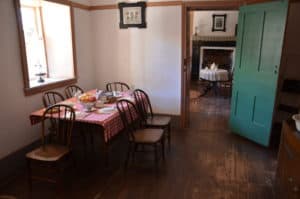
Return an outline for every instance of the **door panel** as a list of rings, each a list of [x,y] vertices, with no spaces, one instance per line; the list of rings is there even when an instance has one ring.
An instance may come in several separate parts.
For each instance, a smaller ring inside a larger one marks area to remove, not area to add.
[[[236,59],[237,61],[235,66],[231,115],[230,122],[232,131],[265,146],[269,145],[273,116],[273,112],[276,94],[278,74],[277,73],[280,62],[287,10],[287,1],[276,2],[244,6],[240,9]]]
[[[261,30],[263,26],[263,13],[261,12],[253,12],[246,15],[245,14],[244,20],[244,24],[245,22],[246,26],[244,26],[243,42],[243,45],[241,51],[244,52],[240,55],[242,56],[241,61],[240,68],[244,69],[245,71],[246,72],[255,71],[255,67],[248,67],[250,66],[254,66],[258,65],[259,61],[260,52],[257,50],[252,50],[255,49],[261,45],[261,37],[262,35]],[[255,27],[257,28],[252,28]]]
[[[281,50],[282,49],[278,48],[278,43],[276,43],[282,41],[282,37],[284,29],[282,27],[282,23],[283,25],[285,19],[281,17],[284,15],[284,14],[282,10],[275,10],[266,13],[265,18],[266,23],[265,23],[263,39],[262,52],[260,67],[261,72],[267,73],[271,73],[271,75],[274,71],[274,66],[278,64],[281,58],[275,55],[281,54]]]

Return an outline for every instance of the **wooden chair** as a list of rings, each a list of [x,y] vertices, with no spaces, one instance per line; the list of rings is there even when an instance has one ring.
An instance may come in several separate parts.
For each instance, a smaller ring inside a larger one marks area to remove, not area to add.
[[[92,131],[91,133],[85,124],[83,124],[77,123],[76,126],[78,129],[81,135],[83,144],[84,146],[84,150],[85,158],[87,155],[87,139],[86,134],[89,134],[90,138],[90,142],[93,149],[94,151],[94,137]],[[80,93],[84,93],[84,90],[80,87],[76,85],[69,85],[71,86],[67,86],[64,91],[66,96],[66,98],[70,98],[74,97],[74,94],[79,91]]]
[[[62,176],[64,169],[63,164],[67,158],[71,156],[71,137],[73,125],[75,118],[75,113],[73,109],[69,106],[60,104],[52,106],[46,109],[43,115],[42,126],[42,132],[41,136],[42,142],[42,146],[26,154],[27,163],[28,167],[28,178],[30,193],[32,189],[32,180],[40,180],[61,185],[62,181]],[[49,118],[52,127],[56,127],[56,131],[51,131],[49,135],[46,136],[46,122]],[[44,173],[50,172],[49,177]],[[40,174],[33,174],[38,171],[40,171]]]
[[[155,162],[155,166],[157,170],[159,158],[158,151],[159,144],[161,147],[161,154],[163,159],[165,158],[164,151],[164,138],[162,129],[141,129],[141,119],[138,111],[135,105],[131,101],[125,100],[121,100],[117,102],[117,108],[119,112],[123,125],[129,141],[127,156],[125,163],[125,168],[127,168],[129,162],[131,157],[134,161],[135,152],[138,152],[139,147],[141,145],[143,150],[145,146],[151,146],[154,148]],[[144,151],[139,151],[140,152],[145,152]]]
[[[49,92],[45,92],[43,96],[43,103],[45,108],[47,108],[61,101],[64,101],[65,100],[63,96],[63,95],[58,92],[54,91],[47,91]]]
[[[133,93],[136,103],[137,101],[137,106],[145,126],[147,127],[154,128],[159,128],[163,129],[166,133],[167,138],[169,147],[170,147],[171,141],[171,118],[167,116],[160,116],[154,115],[151,104],[150,99],[146,92],[140,89],[136,89]]]
[[[66,98],[70,98],[74,97],[74,94],[79,91],[82,93],[84,93],[84,90],[78,86],[76,85],[71,85],[67,87],[66,87],[64,91],[66,96]]]
[[[220,82],[220,86],[225,92],[227,89],[227,96],[230,97],[231,97],[233,82],[233,75],[234,71],[233,70],[229,70],[228,73],[228,79],[229,80]]]
[[[130,90],[130,88],[126,83],[120,82],[110,82],[112,83],[107,83],[106,86],[106,90],[111,92],[112,91],[125,91]]]

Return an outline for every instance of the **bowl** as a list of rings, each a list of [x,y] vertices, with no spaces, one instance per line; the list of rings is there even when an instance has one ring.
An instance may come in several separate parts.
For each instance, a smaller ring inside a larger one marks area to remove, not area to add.
[[[80,103],[83,107],[84,110],[88,112],[92,111],[92,109],[94,106],[96,102],[80,102]]]
[[[80,103],[83,107],[84,110],[88,112],[89,111],[91,111],[94,106],[96,102],[96,97],[94,95],[86,93],[83,94],[78,97],[78,99]]]
[[[295,121],[296,127],[297,130],[300,131],[300,114],[296,114],[292,116],[293,120]]]

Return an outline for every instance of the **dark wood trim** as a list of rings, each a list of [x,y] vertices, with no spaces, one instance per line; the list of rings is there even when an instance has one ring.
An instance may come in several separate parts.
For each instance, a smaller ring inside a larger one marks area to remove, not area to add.
[[[104,5],[90,6],[89,10],[92,11],[97,10],[101,10],[114,9],[118,9],[118,5],[116,4],[111,4],[109,5]]]
[[[15,0],[14,2],[18,27],[19,41],[20,52],[22,69],[23,80],[24,88],[29,87],[29,81],[27,65],[27,60],[25,44],[25,40],[23,31],[22,27],[23,27],[22,19],[20,9],[21,9],[19,0]]]
[[[47,1],[54,3],[62,4],[66,5],[71,6],[71,1],[69,0],[44,0]]]
[[[180,6],[182,5],[182,1],[162,1],[160,2],[147,2],[147,7],[163,6]]]
[[[218,9],[225,7],[227,7],[223,9],[227,10],[236,9],[243,5],[251,4],[269,2],[273,0],[238,0],[236,1],[232,0],[230,1],[203,1],[199,2],[195,1],[169,1],[151,2],[147,2],[147,7],[157,7],[162,6],[160,7],[167,6],[183,6],[181,5],[185,4],[188,6],[192,6],[196,5],[200,8],[191,8],[196,10],[199,9],[207,10]],[[80,9],[92,11],[97,10],[118,9],[118,8],[117,4],[98,5],[90,6],[70,1],[71,6]],[[50,1],[61,1],[65,2],[62,0],[47,0]],[[291,0],[294,1],[298,1],[296,0]]]
[[[74,12],[74,8],[72,7],[70,7],[70,15],[71,25],[72,41],[73,58],[73,62],[74,76],[76,80],[78,78],[77,65],[77,57],[76,44],[75,37],[76,39],[75,32],[75,22],[74,18],[75,18]]]
[[[69,79],[55,82],[44,85],[39,86],[30,88],[25,88],[24,90],[25,96],[28,96],[43,92],[57,88],[66,86],[77,83],[77,78],[71,78],[73,79]]]
[[[90,6],[78,3],[74,2],[71,1],[70,3],[73,8],[76,8],[85,10],[89,11],[90,10]]]
[[[245,4],[248,5],[254,4],[261,3],[273,2],[275,0],[246,0]]]
[[[202,46],[212,46],[227,47],[235,47],[236,45],[236,41],[192,41],[194,42],[201,47]]]
[[[236,1],[232,0],[230,1],[189,1],[183,2],[183,3],[188,10],[238,10],[241,5],[245,4],[245,2],[243,1]]]
[[[182,6],[182,17],[181,15],[182,21],[182,39],[181,37],[182,50],[181,55],[182,53],[181,60],[181,99],[180,120],[180,124],[181,128],[183,128],[187,126],[186,115],[188,111],[186,109],[186,102],[187,98],[185,95],[187,87],[186,88],[185,81],[186,81],[185,74],[185,69],[186,49],[186,20],[188,12],[187,8],[188,8],[184,3]]]

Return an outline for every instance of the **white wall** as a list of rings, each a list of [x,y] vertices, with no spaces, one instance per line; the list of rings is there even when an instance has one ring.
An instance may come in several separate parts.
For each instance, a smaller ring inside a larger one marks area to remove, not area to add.
[[[193,14],[194,15],[193,22],[193,35],[195,32],[195,28],[198,27],[198,29],[197,34],[201,36],[234,36],[235,34],[235,26],[238,22],[238,11],[194,11]],[[212,32],[212,28],[213,22],[212,18],[213,14],[227,14],[226,25],[226,32],[216,31]]]
[[[31,126],[28,115],[33,111],[42,107],[41,94],[25,97],[23,91],[23,80],[21,68],[21,64],[17,26],[15,12],[12,0],[0,0],[0,22],[1,26],[0,37],[0,81],[1,79],[0,88],[1,93],[0,104],[1,115],[0,118],[0,159],[13,152],[31,143],[40,136],[39,126]],[[90,51],[91,47],[90,26],[90,12],[79,10],[75,9],[75,28],[77,52],[78,70],[80,75],[78,84],[87,89],[95,87],[95,81],[94,68]]]
[[[148,7],[146,15],[147,29],[119,29],[119,13],[118,9],[95,11],[92,12],[92,29],[94,60],[96,65],[97,83],[100,88],[104,88],[105,84],[110,81],[123,81],[135,86],[135,88],[141,88],[149,92],[155,112],[179,115],[180,113],[181,77],[180,67],[181,68],[181,6],[171,6],[169,7]]]

